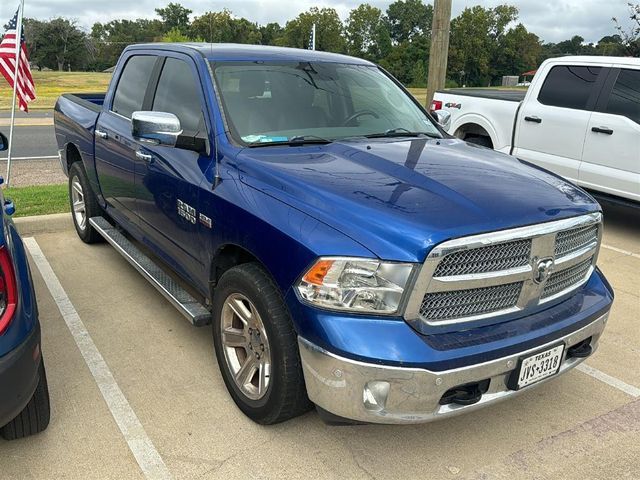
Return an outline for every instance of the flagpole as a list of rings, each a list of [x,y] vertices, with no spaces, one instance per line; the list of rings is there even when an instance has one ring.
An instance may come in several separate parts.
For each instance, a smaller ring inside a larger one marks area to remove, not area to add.
[[[18,81],[20,60],[22,36],[22,25],[24,5],[24,0],[21,0],[16,28],[16,53],[14,79],[13,94],[11,114],[7,160],[6,186],[9,187],[10,183],[11,167],[11,161],[13,142],[13,137],[15,118],[15,112]]]

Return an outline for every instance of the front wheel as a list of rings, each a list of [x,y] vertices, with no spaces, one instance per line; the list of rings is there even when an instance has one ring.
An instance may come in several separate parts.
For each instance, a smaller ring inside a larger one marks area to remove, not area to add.
[[[272,424],[281,422],[303,413],[311,407],[306,392],[296,336],[290,317],[279,290],[262,267],[254,263],[248,263],[230,269],[222,276],[214,292],[213,305],[213,338],[218,365],[227,388],[238,407],[250,418],[260,424]]]
[[[75,228],[82,241],[86,243],[94,243],[102,241],[102,236],[89,224],[89,219],[93,217],[102,215],[102,210],[89,183],[85,170],[81,162],[74,162],[69,169],[69,196],[72,216]]]

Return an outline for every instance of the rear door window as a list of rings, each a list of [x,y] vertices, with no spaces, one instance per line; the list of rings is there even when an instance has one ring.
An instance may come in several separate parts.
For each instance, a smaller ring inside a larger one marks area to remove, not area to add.
[[[546,78],[538,97],[539,102],[546,105],[553,106],[576,109],[586,109],[588,101],[596,86],[596,81],[601,70],[601,67],[582,66],[563,66],[557,66],[552,68]]]
[[[189,65],[184,61],[173,58],[167,58],[161,73],[153,104],[153,111],[173,113],[179,118],[183,130],[196,133],[203,128],[203,118],[201,100],[199,95],[200,85],[196,80]]]
[[[112,111],[127,118],[131,118],[133,112],[141,110],[144,100],[145,95],[157,57],[146,55],[139,55],[130,57],[126,64],[118,82],[115,92],[112,107]]]
[[[606,109],[607,113],[624,116],[640,124],[640,70],[634,70],[625,69],[621,70],[610,95]]]

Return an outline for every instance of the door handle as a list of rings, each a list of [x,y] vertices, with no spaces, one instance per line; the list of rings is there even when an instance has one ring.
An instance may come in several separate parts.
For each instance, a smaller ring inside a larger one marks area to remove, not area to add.
[[[104,131],[97,129],[95,129],[95,135],[103,139],[108,139],[108,133]]]
[[[136,158],[143,161],[147,163],[151,163],[153,160],[153,155],[149,154],[147,154],[139,150],[137,151],[136,152]]]
[[[525,115],[524,120],[528,122],[538,123],[538,124],[542,123],[542,119],[536,116],[526,116]]]
[[[592,127],[592,132],[598,133],[602,133],[607,135],[611,135],[613,134],[613,130],[607,127]]]

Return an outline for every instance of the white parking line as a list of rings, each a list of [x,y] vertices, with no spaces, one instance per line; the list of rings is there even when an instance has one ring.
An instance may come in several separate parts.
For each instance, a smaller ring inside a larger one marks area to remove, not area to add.
[[[56,159],[60,158],[56,155],[52,155],[54,156],[41,156],[21,157],[12,157],[12,160],[34,160],[38,159],[42,160],[51,159]],[[6,161],[8,157],[2,157],[1,159],[0,157],[0,161]]]
[[[30,253],[52,296],[88,367],[92,374],[113,417],[143,473],[148,480],[171,480],[172,476],[165,464],[115,380],[108,366],[93,341],[81,319],[35,239],[29,237],[24,239],[24,243]]]
[[[599,370],[582,363],[576,367],[576,369],[621,391],[631,396],[636,398],[640,397],[640,389],[634,386],[628,384]]]
[[[612,246],[606,244],[602,244],[602,247],[620,253],[637,258],[640,258],[640,254],[635,253],[628,251]]]

